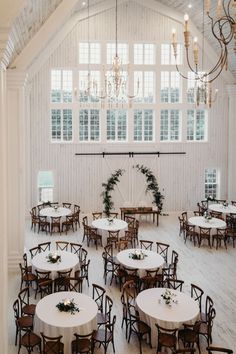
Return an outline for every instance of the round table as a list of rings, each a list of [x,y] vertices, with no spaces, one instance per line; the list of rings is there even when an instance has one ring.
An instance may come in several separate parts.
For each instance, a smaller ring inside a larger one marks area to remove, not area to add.
[[[63,335],[62,341],[64,344],[64,354],[71,353],[71,341],[75,338],[73,334],[76,333],[84,335],[88,334],[97,329],[97,314],[98,308],[95,301],[87,295],[75,292],[59,292],[46,296],[37,303],[34,324],[34,331],[39,334],[41,332],[49,336],[56,336]],[[56,307],[57,304],[66,299],[73,299],[75,304],[79,307],[80,311],[72,315],[72,314],[65,312],[60,312]]]
[[[223,220],[217,218],[213,218],[209,220],[207,220],[202,216],[196,216],[189,218],[187,221],[193,225],[200,227],[211,228],[225,228],[226,226],[226,222]]]
[[[64,217],[70,215],[72,213],[71,209],[63,207],[59,207],[56,209],[52,207],[48,207],[40,210],[40,216],[53,217]]]
[[[92,226],[98,229],[108,231],[117,231],[125,229],[128,225],[126,221],[119,219],[114,218],[112,222],[109,222],[107,218],[101,218],[92,221]]]
[[[174,303],[170,306],[165,304],[165,302],[161,296],[167,290],[163,288],[152,288],[143,291],[139,293],[136,299],[136,306],[139,311],[141,319],[145,322],[151,327],[152,343],[153,347],[157,345],[157,329],[154,323],[156,323],[162,327],[170,329],[179,328],[181,327],[183,323],[194,324],[199,318],[199,307],[198,302],[191,298],[190,296],[176,290],[171,290],[172,293],[176,295],[174,299],[178,303]]]
[[[236,213],[236,206],[230,204],[227,206],[222,205],[224,204],[212,204],[208,206],[209,209],[213,211],[220,212],[225,214]]]
[[[37,254],[31,261],[34,270],[35,269],[36,269],[40,271],[51,271],[51,278],[54,279],[57,277],[57,271],[65,271],[70,269],[70,268],[74,269],[79,263],[79,259],[77,255],[66,251],[47,251]],[[47,258],[50,253],[54,253],[55,252],[59,255],[61,255],[61,262],[57,263],[50,263]]]
[[[125,249],[127,250],[120,251],[116,256],[117,259],[119,263],[120,263],[126,267],[133,268],[137,268],[139,271],[139,276],[141,276],[145,275],[145,270],[151,270],[160,267],[164,264],[164,260],[162,256],[161,256],[156,252],[148,250],[140,249]],[[141,250],[144,255],[146,255],[143,259],[139,260],[137,259],[133,259],[129,256],[136,251],[141,252]]]

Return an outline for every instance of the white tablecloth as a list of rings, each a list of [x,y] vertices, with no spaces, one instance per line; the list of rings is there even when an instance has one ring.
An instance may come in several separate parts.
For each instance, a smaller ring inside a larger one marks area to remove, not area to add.
[[[63,217],[67,216],[71,214],[71,209],[63,207],[58,207],[58,209],[56,210],[52,207],[47,207],[49,208],[44,208],[40,210],[40,216],[55,217]]]
[[[33,270],[36,269],[40,271],[51,271],[51,278],[54,279],[57,277],[57,271],[65,271],[70,269],[71,267],[74,272],[75,267],[79,264],[79,260],[78,256],[70,252],[62,251],[47,251],[37,254],[31,261],[33,267]],[[61,255],[61,262],[57,263],[52,263],[48,262],[47,257],[49,253],[53,253],[55,252],[59,255]]]
[[[98,308],[94,300],[87,295],[75,292],[58,292],[45,297],[37,303],[35,318],[34,331],[38,334],[42,331],[45,335],[52,336],[56,336],[63,335],[62,340],[64,344],[64,354],[71,354],[71,341],[75,338],[73,334],[75,333],[82,334],[88,334],[97,328],[97,314]],[[64,312],[60,312],[55,306],[64,299],[74,299],[75,304],[80,308],[80,312],[76,312],[74,315]]]
[[[138,249],[128,249],[120,252],[116,255],[118,262],[127,267],[131,268],[135,268],[139,269],[139,274],[140,276],[144,276],[146,274],[145,270],[151,270],[162,266],[164,262],[164,260],[162,256],[161,256],[156,252],[148,250],[140,250],[139,248],[138,251],[142,251],[147,257],[144,257],[144,259],[140,260],[130,258],[130,254],[136,252],[134,251]]]
[[[102,218],[92,221],[92,226],[96,228],[101,230],[112,231],[116,231],[125,229],[128,225],[124,220],[114,218],[112,222],[110,223],[107,218]]]
[[[226,227],[226,222],[223,220],[217,218],[213,218],[207,221],[203,216],[196,216],[189,218],[187,221],[193,225],[201,227],[210,228],[222,228]]]
[[[209,209],[213,211],[220,212],[225,214],[236,213],[236,206],[232,205],[228,205],[227,207],[223,206],[223,204],[218,204],[218,203],[216,204],[212,204],[208,206]]]
[[[139,311],[141,319],[145,322],[151,327],[152,335],[152,345],[155,346],[157,345],[157,329],[155,323],[165,328],[172,329],[181,327],[183,323],[193,324],[199,317],[199,308],[198,303],[189,296],[181,292],[175,290],[171,290],[171,292],[177,295],[173,298],[178,303],[174,303],[170,306],[165,304],[165,302],[161,296],[165,291],[167,289],[159,288],[152,288],[140,292],[136,299],[136,306]]]

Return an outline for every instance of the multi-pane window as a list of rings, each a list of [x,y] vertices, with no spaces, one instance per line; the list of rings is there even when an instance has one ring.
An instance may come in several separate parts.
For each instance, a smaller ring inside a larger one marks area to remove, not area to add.
[[[217,198],[219,193],[218,188],[219,190],[218,176],[217,169],[215,168],[208,168],[206,169],[205,170],[205,198],[209,197],[210,196],[214,198]]]
[[[190,141],[206,141],[207,139],[207,124],[206,119],[207,121],[207,115],[206,110],[202,109],[193,109],[191,110],[187,110],[187,140]]]
[[[99,96],[98,98],[100,87],[100,72],[98,71],[94,71],[82,70],[84,71],[79,71],[79,101],[82,102],[98,102],[99,100]]]
[[[160,140],[163,141],[179,141],[180,139],[180,126],[181,128],[180,119],[180,111],[175,109],[168,110],[164,109],[166,110],[161,110],[160,131]]]
[[[118,55],[120,59],[122,64],[127,64],[128,62],[128,45],[124,43],[118,43],[117,49]],[[116,44],[114,43],[108,43],[107,46],[107,64],[112,64],[113,62],[113,60],[116,54]]]
[[[82,64],[90,64],[88,63],[95,64],[100,64],[101,60],[101,52],[100,43],[92,43],[80,42],[79,45],[79,63]]]
[[[155,63],[155,48],[154,44],[150,44],[146,43],[145,44],[141,43],[137,44],[134,44],[134,64],[137,65],[154,65]]]
[[[38,188],[38,195],[39,203],[48,202],[53,202],[53,191],[54,185],[53,176],[53,172],[51,171],[39,171],[38,174],[37,182]]]
[[[59,70],[51,70],[51,102],[54,103],[68,103],[72,102],[72,70],[61,70],[57,69]]]
[[[135,102],[149,103],[153,103],[155,94],[154,91],[154,78],[155,76],[153,71],[135,71],[134,74],[134,92],[137,96],[135,98]]]
[[[176,72],[172,71],[170,72],[166,71],[162,71],[161,74],[161,102],[166,103],[179,103],[180,101],[180,75]]]
[[[117,102],[122,103],[123,103],[127,102],[128,82],[128,75],[127,71],[124,71],[120,72],[120,81],[117,86],[116,77],[113,71],[107,71],[106,75],[107,89],[106,87],[108,98],[109,103]]]
[[[107,110],[107,140],[110,141],[126,141],[127,137],[127,111],[125,110]]]
[[[182,46],[181,44],[177,44],[177,57],[175,61],[175,59],[172,45],[170,44],[162,44],[161,47],[161,65],[174,65],[176,64],[181,65],[182,63]]]
[[[72,109],[52,109],[51,112],[51,138],[53,142],[57,142],[64,141],[64,142],[68,141],[72,141]]]
[[[83,109],[79,111],[79,140],[82,141],[99,141],[100,139],[100,127],[99,110],[97,109]]]
[[[153,141],[154,138],[153,133],[154,129],[153,125],[153,121],[154,113],[152,109],[146,109],[142,110],[136,109],[134,111],[134,141]]]

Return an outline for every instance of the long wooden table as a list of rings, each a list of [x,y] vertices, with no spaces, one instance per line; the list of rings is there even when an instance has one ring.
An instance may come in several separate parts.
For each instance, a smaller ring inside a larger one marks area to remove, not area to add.
[[[125,219],[125,216],[132,215],[137,215],[135,214],[144,215],[153,215],[153,224],[155,221],[155,216],[156,218],[156,224],[158,227],[159,221],[159,211],[155,210],[154,211],[152,207],[122,207],[124,208],[120,208],[121,214],[121,219]]]

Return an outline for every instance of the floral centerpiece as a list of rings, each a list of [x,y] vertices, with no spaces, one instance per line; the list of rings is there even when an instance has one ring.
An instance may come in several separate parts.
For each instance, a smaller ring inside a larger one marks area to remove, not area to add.
[[[54,207],[54,211],[57,212],[58,210],[58,206],[56,204]]]
[[[143,252],[142,250],[134,250],[134,252],[129,254],[129,258],[131,258],[135,260],[142,260],[146,257],[148,256],[144,253]]]
[[[226,208],[228,207],[228,203],[227,202],[223,202],[223,207]]]
[[[166,304],[170,306],[171,306],[172,303],[177,303],[177,300],[175,300],[176,294],[173,293],[169,290],[171,289],[166,289],[164,293],[160,296],[164,299],[165,303]]]
[[[56,305],[56,306],[60,312],[69,312],[69,313],[74,315],[75,313],[80,311],[76,304],[75,305],[74,299],[64,299]]]
[[[61,255],[60,255],[56,252],[52,253],[48,253],[50,254],[45,258],[47,258],[47,262],[52,263],[60,263],[61,261]]]
[[[114,218],[112,217],[108,217],[107,220],[109,225],[110,225],[114,222]]]

